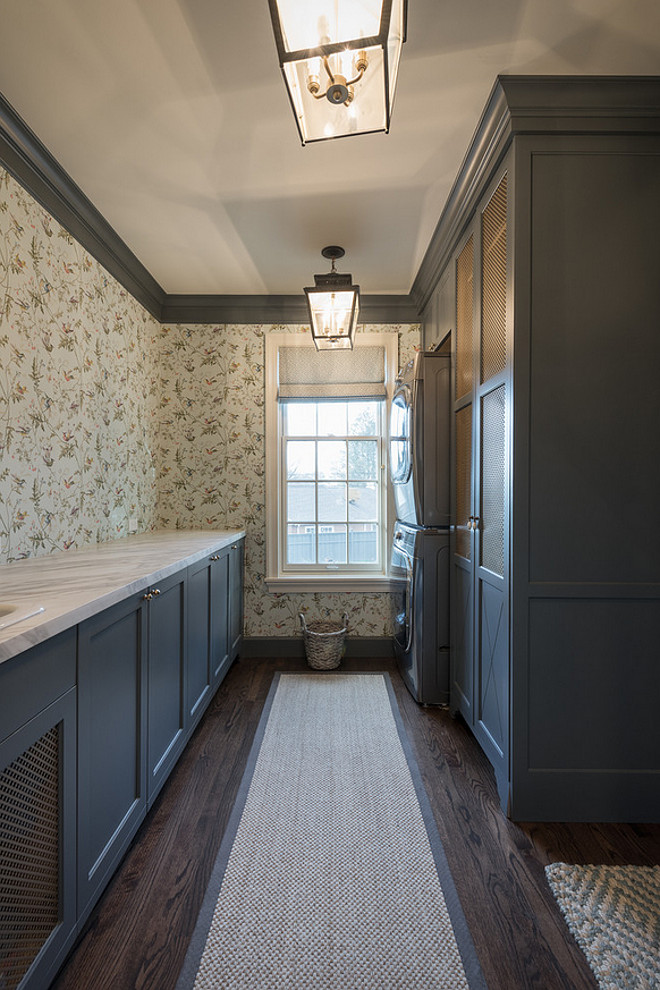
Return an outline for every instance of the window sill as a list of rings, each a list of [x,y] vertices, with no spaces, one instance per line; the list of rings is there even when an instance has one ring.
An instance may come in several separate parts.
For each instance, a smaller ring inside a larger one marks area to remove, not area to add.
[[[377,575],[354,576],[343,574],[332,576],[324,574],[303,575],[275,577],[269,577],[265,579],[266,589],[270,592],[282,593],[319,592],[325,591],[338,592],[356,591],[362,593],[368,593],[389,592],[395,589],[396,585],[389,576]]]

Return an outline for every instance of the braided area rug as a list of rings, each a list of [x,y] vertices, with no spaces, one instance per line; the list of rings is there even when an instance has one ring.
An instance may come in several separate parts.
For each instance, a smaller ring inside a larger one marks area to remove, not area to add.
[[[584,952],[602,990],[660,990],[660,867],[568,865],[561,862],[546,867],[547,879],[571,932]]]
[[[176,990],[458,990],[485,990],[485,984],[387,674],[278,674],[269,694],[241,789],[224,839]]]

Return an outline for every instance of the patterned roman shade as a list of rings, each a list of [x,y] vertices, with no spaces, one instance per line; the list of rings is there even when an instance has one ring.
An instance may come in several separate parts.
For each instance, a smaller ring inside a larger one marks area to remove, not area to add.
[[[315,398],[386,398],[385,375],[385,349],[380,346],[365,345],[356,347],[352,350],[318,351],[314,347],[284,345],[278,349],[278,399]]]

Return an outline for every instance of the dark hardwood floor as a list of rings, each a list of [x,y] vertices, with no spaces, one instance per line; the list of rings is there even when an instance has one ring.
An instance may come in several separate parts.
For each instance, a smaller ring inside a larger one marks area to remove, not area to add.
[[[581,952],[569,934],[545,880],[543,867],[552,862],[660,864],[660,825],[523,824],[508,821],[499,808],[492,769],[465,725],[443,710],[419,707],[410,697],[391,660],[347,660],[343,670],[388,670],[392,680],[489,990],[592,990],[597,986]],[[274,671],[307,669],[303,660],[245,660],[233,666],[85,928],[53,986],[57,990],[167,990],[175,986]]]

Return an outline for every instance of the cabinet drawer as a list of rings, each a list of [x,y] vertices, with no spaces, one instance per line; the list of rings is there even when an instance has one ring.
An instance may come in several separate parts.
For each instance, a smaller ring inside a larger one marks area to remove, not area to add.
[[[76,684],[76,628],[74,627],[0,664],[0,740],[11,734],[32,717]]]

